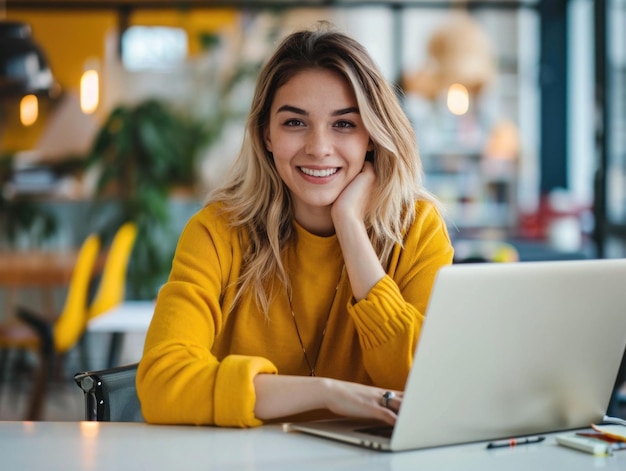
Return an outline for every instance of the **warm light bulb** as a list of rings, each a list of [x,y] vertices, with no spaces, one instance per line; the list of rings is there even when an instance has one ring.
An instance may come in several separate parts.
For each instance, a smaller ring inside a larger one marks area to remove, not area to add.
[[[461,84],[455,83],[450,86],[448,90],[447,99],[447,105],[450,112],[458,116],[463,115],[467,113],[469,109],[469,96],[468,89]]]
[[[98,106],[99,102],[99,78],[97,70],[86,70],[81,77],[80,86],[80,103],[82,112],[86,114],[94,113]]]
[[[36,122],[38,118],[38,98],[34,95],[30,94],[23,97],[20,102],[20,120],[23,126],[30,126]]]

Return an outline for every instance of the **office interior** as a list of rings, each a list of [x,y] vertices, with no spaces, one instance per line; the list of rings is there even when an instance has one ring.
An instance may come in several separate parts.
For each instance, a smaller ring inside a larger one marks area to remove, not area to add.
[[[169,167],[154,191],[165,197],[165,216],[154,216],[156,229],[140,254],[133,252],[126,295],[130,299],[151,299],[164,280],[177,236],[189,216],[201,207],[204,195],[220,182],[237,154],[256,72],[283,33],[326,19],[364,44],[389,80],[396,84],[407,114],[413,122],[425,173],[425,186],[443,202],[458,262],[514,263],[527,261],[625,257],[626,249],[626,0],[363,1],[355,0],[264,1],[160,0],[0,0],[0,21],[29,25],[30,39],[45,59],[33,90],[13,90],[7,81],[0,81],[0,155],[2,250],[18,253],[74,249],[94,228],[114,230],[117,219],[138,197],[147,205],[139,217],[147,219],[159,212],[122,182],[126,166],[109,155],[125,145],[115,140],[115,127],[128,126],[127,133],[140,133],[143,125],[163,139],[137,144],[152,160],[132,166],[153,165],[160,158],[186,161],[179,175]],[[25,375],[37,359],[25,357],[3,371],[1,420],[17,414],[8,404],[29,387]],[[106,340],[89,336],[91,368],[102,365]],[[17,302],[34,306],[40,302],[36,286],[17,292]],[[74,352],[65,364],[66,378],[85,365]],[[67,382],[59,390],[82,401],[80,390]],[[16,301],[1,286],[0,299],[5,307]],[[107,169],[119,180],[102,188]],[[626,404],[626,390],[616,385],[620,404]],[[57,289],[54,302],[61,306],[65,288]],[[163,131],[163,122],[180,135]],[[8,57],[7,49],[0,51],[0,61]],[[0,322],[12,316],[4,309]],[[147,274],[144,261],[154,262]],[[63,410],[53,417],[64,420]],[[162,157],[164,147],[173,155]]]

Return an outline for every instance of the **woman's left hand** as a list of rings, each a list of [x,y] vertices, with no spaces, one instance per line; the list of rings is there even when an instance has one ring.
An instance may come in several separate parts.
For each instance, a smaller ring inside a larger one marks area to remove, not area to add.
[[[397,415],[402,403],[403,391],[387,391],[379,387],[322,377],[309,377],[266,374],[259,374],[255,377],[254,384],[256,397],[255,410],[255,417],[264,420],[268,420],[314,410],[326,409],[340,416],[377,419],[392,425],[396,423]],[[382,398],[385,392],[393,396],[386,401]]]
[[[323,396],[326,408],[334,413],[342,416],[378,419],[391,425],[395,424],[398,412],[402,403],[403,391],[386,391],[377,387],[337,380],[326,380]],[[382,398],[386,394],[391,395],[386,401]]]
[[[358,301],[364,298],[378,281],[385,276],[385,272],[371,243],[366,229],[365,218],[371,204],[376,183],[376,176],[373,164],[366,160],[361,171],[345,188],[333,204],[331,210],[331,215],[335,229],[341,248],[354,299]]]
[[[374,189],[376,180],[373,164],[366,160],[361,171],[347,186],[341,193],[332,205],[331,213],[335,226],[346,216],[356,216],[363,222],[370,205],[372,193]]]

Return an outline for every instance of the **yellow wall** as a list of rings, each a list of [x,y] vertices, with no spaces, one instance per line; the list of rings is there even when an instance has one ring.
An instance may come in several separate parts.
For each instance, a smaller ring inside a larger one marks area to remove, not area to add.
[[[34,39],[43,49],[48,58],[53,74],[63,89],[78,92],[81,76],[85,62],[94,57],[103,60],[105,55],[105,40],[109,33],[114,32],[118,25],[118,16],[116,10],[62,10],[58,11],[42,10],[26,10],[10,9],[7,13],[7,19],[22,21],[31,25]],[[191,55],[200,49],[198,37],[200,32],[215,31],[236,25],[237,15],[236,10],[208,10],[158,10],[135,11],[130,18],[130,24],[178,26],[187,30],[190,42],[189,47]],[[40,108],[40,119],[33,125],[26,128],[19,123],[19,110],[17,100],[3,103],[4,109],[0,117],[4,122],[0,129],[3,133],[0,137],[0,151],[8,152],[33,149],[45,124],[47,112],[52,104],[41,101]]]
[[[48,59],[53,74],[63,89],[78,91],[84,63],[89,57],[104,57],[104,39],[109,31],[117,26],[117,17],[113,11],[30,11],[8,10],[7,19],[22,21],[31,25],[34,39],[44,51]],[[19,111],[17,100],[7,103],[5,111],[5,130],[1,149],[7,151],[26,150],[34,147],[45,124],[47,111],[53,105],[40,99],[40,117],[33,126],[25,128],[19,121]]]

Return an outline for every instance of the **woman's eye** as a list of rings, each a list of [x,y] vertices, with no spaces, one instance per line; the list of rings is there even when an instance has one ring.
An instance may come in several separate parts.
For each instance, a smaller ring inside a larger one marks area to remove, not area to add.
[[[294,127],[303,126],[304,125],[303,121],[302,121],[298,119],[289,119],[283,124],[286,126],[290,127]]]
[[[335,123],[335,127],[342,128],[351,128],[355,127],[354,123],[347,121],[342,120]]]

